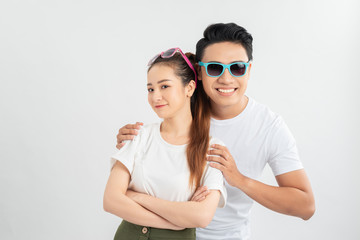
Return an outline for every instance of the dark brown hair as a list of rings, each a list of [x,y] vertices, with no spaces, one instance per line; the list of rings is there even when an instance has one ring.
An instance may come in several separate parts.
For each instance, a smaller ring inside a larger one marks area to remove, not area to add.
[[[209,142],[210,138],[209,134],[210,124],[210,105],[202,84],[202,81],[197,81],[197,86],[191,98],[191,103],[192,123],[190,129],[190,141],[187,147],[187,160],[190,171],[189,186],[191,187],[195,186],[196,188],[200,186],[201,179],[206,163],[206,156],[209,146]],[[184,86],[186,86],[191,80],[195,80],[195,75],[192,69],[188,65],[179,52],[170,58],[164,58],[158,57],[149,67],[148,72],[155,64],[163,64],[172,67],[176,75],[180,77]],[[192,64],[195,70],[195,55],[191,53],[186,53],[186,55]]]

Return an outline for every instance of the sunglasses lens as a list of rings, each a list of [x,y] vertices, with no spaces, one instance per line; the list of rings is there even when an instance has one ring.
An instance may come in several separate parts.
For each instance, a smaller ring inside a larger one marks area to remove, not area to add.
[[[214,77],[218,76],[222,73],[223,69],[223,66],[218,64],[213,63],[215,64],[209,64],[207,67],[207,72],[210,76],[214,76]]]
[[[148,63],[148,67],[149,66],[161,55],[159,54],[155,55]]]
[[[173,56],[176,51],[176,48],[171,48],[173,49],[170,49],[166,51],[163,53],[162,54],[163,59],[164,58],[168,58]]]
[[[231,71],[234,76],[241,76],[245,74],[246,70],[246,65],[242,63],[238,63],[231,65],[230,68]]]

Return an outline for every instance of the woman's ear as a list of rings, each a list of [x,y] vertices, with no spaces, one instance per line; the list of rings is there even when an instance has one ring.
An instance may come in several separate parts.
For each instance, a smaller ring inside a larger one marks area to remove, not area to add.
[[[192,96],[194,92],[196,87],[195,82],[194,80],[191,80],[187,85],[185,89],[186,93],[187,98],[188,97],[191,97]]]

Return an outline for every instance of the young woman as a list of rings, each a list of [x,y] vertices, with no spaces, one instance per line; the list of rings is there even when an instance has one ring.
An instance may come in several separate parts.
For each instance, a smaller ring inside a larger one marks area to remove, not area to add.
[[[195,69],[195,55],[188,53],[185,56],[179,48],[173,48],[155,56],[149,63],[147,78],[148,102],[159,117],[163,119],[163,122],[143,126],[133,141],[129,142],[117,153],[112,158],[112,168],[104,196],[104,210],[124,219],[116,232],[115,239],[139,239],[142,235],[144,239],[195,239],[195,227],[204,227],[209,224],[217,207],[225,206],[226,194],[222,172],[209,166],[206,160],[210,145],[223,143],[209,136],[210,120],[210,107],[201,82],[197,82],[197,75]],[[204,201],[190,201],[195,189],[202,185],[206,185],[209,192]]]

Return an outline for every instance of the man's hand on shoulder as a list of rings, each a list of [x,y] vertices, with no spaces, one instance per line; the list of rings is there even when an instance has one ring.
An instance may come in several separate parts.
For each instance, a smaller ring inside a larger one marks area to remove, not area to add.
[[[245,177],[239,172],[239,171],[236,165],[236,163],[229,151],[226,147],[218,144],[213,144],[211,147],[212,149],[208,151],[208,154],[207,161],[210,161],[210,166],[218,169],[223,173],[224,177],[228,183],[228,184],[232,186],[237,187],[238,181],[240,179]]]
[[[137,129],[138,130],[140,130],[140,127],[144,125],[143,124],[142,122],[137,122],[134,124],[128,124],[119,129],[119,131],[117,137],[117,143],[116,147],[117,149],[121,149],[125,144],[124,140],[132,140],[138,133]]]

